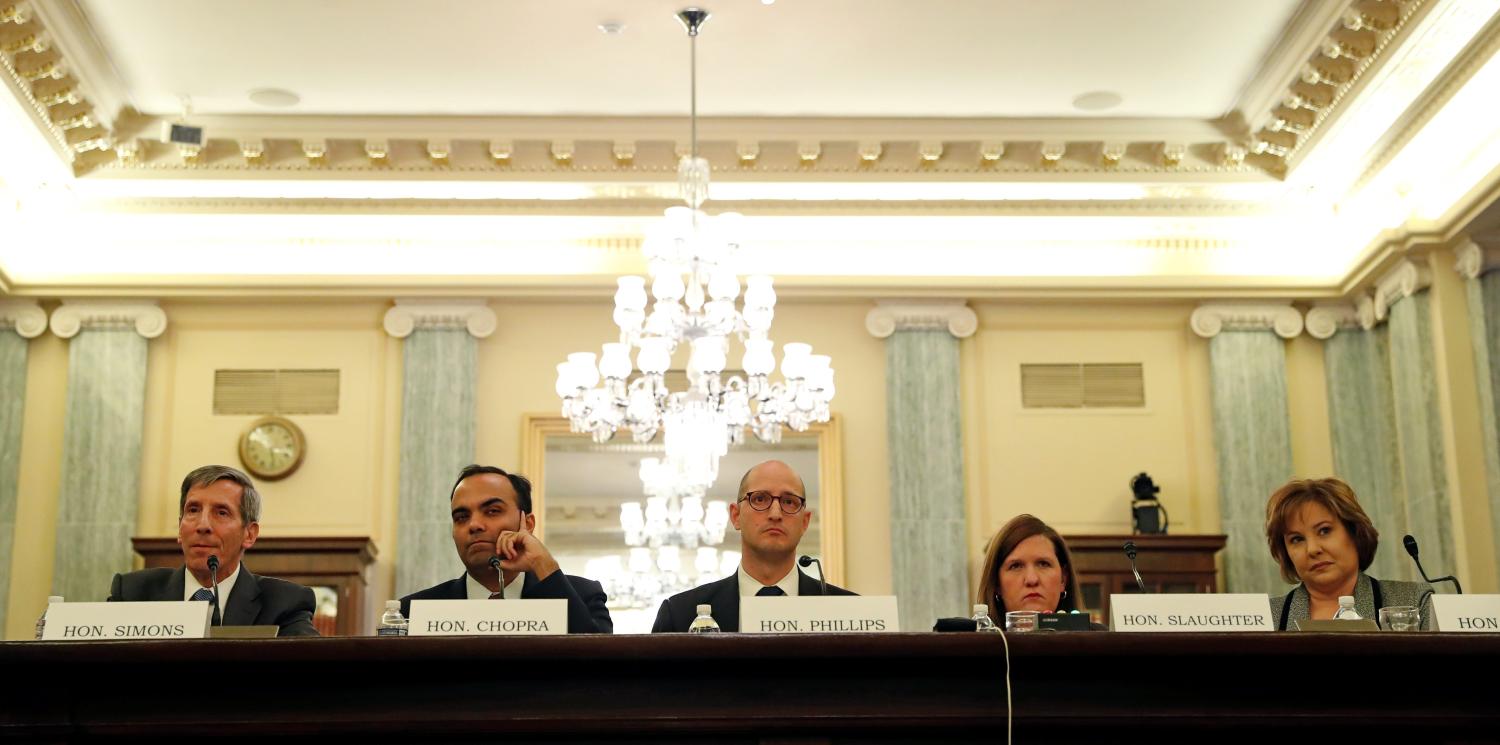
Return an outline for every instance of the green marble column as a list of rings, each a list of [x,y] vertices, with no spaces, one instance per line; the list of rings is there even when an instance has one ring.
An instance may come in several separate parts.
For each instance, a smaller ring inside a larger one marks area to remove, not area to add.
[[[403,338],[403,380],[399,498],[396,555],[396,596],[402,596],[457,577],[464,571],[452,541],[449,495],[452,484],[462,467],[475,461],[475,440],[478,337],[488,335],[495,327],[494,313],[480,303],[399,303],[386,314],[386,331]],[[496,464],[509,470],[513,464]]]
[[[1424,566],[1453,568],[1456,558],[1449,498],[1435,369],[1430,300],[1425,290],[1419,290],[1391,304],[1388,320],[1396,441],[1400,459],[1405,500],[1407,530],[1420,541]],[[1387,536],[1386,549],[1399,549],[1399,536]]]
[[[11,576],[26,384],[28,340],[40,334],[46,327],[46,315],[35,302],[0,301],[0,630],[5,626]]]
[[[70,601],[100,601],[106,599],[113,574],[131,570],[134,556],[130,540],[137,528],[147,362],[147,340],[165,331],[165,315],[153,304],[66,303],[52,314],[51,329],[61,337],[70,338],[68,378],[52,590]]]
[[[1369,571],[1378,578],[1413,579],[1415,573],[1399,542],[1407,530],[1404,487],[1397,449],[1397,441],[1389,346],[1386,328],[1378,326],[1369,330],[1346,328],[1325,341],[1325,364],[1335,475],[1350,484],[1384,540]]]
[[[1500,247],[1482,247],[1470,242],[1458,250],[1459,261],[1456,268],[1466,279],[1469,318],[1476,369],[1486,472],[1486,483],[1494,538],[1500,545],[1500,270]]]
[[[967,574],[968,561],[964,482],[959,337],[971,335],[977,328],[977,317],[963,304],[917,304],[883,303],[866,318],[869,331],[887,339],[887,406],[893,589],[898,598],[902,631],[929,631],[937,617],[968,615],[972,594]]]

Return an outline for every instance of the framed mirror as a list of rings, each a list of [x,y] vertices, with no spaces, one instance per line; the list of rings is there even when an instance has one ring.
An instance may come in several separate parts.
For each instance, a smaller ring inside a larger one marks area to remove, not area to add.
[[[840,422],[837,416],[802,433],[787,431],[779,444],[762,443],[751,436],[721,459],[717,479],[696,505],[683,498],[671,499],[661,484],[650,485],[650,464],[643,474],[642,463],[664,456],[661,438],[639,445],[623,432],[604,444],[595,444],[587,434],[574,434],[561,416],[529,415],[524,420],[523,463],[533,482],[533,509],[537,518],[537,531],[566,572],[600,581],[605,587],[616,633],[649,633],[662,599],[681,590],[728,576],[739,564],[739,533],[727,522],[727,505],[735,500],[740,478],[753,465],[771,459],[786,461],[803,477],[813,518],[798,552],[818,558],[831,584],[844,582],[844,550]],[[816,566],[803,571],[816,578]]]

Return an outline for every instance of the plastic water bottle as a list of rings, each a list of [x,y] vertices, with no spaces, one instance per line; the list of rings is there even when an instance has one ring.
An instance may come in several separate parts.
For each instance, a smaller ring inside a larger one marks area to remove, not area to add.
[[[1334,620],[1362,620],[1355,607],[1355,600],[1354,596],[1340,596],[1338,599],[1339,607],[1333,617]]]
[[[399,600],[388,600],[385,605],[385,609],[377,630],[377,636],[403,636],[407,635],[409,623],[401,613]]]
[[[719,633],[721,629],[711,614],[711,605],[705,604],[696,605],[697,616],[689,626],[688,633],[696,634],[713,633]]]
[[[48,596],[47,607],[37,621],[35,628],[35,639],[40,641],[43,637],[47,616],[52,604],[65,602],[63,596]]]
[[[999,633],[1001,630],[994,622],[989,615],[988,610],[988,606],[984,604],[975,604],[973,607],[973,613],[972,618],[975,622],[977,632],[986,632]]]

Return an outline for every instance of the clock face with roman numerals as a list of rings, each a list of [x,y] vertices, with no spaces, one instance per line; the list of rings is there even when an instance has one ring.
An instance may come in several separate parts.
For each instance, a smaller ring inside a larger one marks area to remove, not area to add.
[[[264,480],[273,480],[287,477],[299,467],[306,450],[305,440],[299,428],[289,420],[281,417],[266,417],[255,422],[242,436],[240,442],[240,458],[242,463],[251,474]]]

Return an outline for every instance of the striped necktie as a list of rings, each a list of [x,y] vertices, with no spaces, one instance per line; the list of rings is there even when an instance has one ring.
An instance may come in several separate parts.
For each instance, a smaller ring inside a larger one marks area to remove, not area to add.
[[[213,603],[214,599],[214,594],[209,588],[198,588],[189,599],[192,601],[203,601]],[[212,625],[221,625],[219,610],[216,606],[213,612]]]

